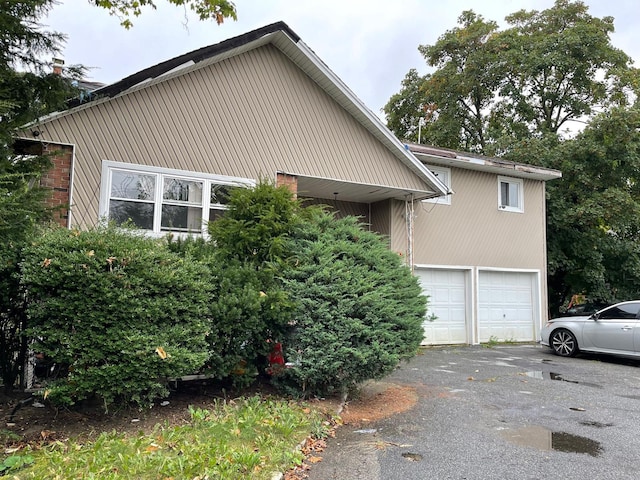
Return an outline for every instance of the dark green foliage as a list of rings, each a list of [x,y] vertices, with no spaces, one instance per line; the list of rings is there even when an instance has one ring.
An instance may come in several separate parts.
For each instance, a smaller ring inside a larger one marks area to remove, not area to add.
[[[17,271],[22,249],[33,233],[35,226],[51,217],[51,212],[43,202],[48,192],[39,186],[40,175],[50,167],[47,158],[40,156],[25,156],[23,151],[15,148],[13,139],[16,129],[57,108],[75,91],[70,81],[83,72],[77,67],[67,69],[64,76],[51,74],[49,60],[58,50],[63,39],[63,35],[40,28],[39,21],[53,5],[52,0],[1,1],[0,17],[0,375],[6,389],[11,389],[17,380],[24,364],[25,344],[19,335],[25,321],[23,299],[23,294],[20,290]]]
[[[400,257],[389,250],[383,238],[367,230],[353,217],[338,219],[328,213],[316,212],[291,241],[291,249],[297,253],[292,268],[286,270],[286,289],[296,303],[295,320],[284,343],[286,359],[296,364],[293,368],[287,369],[275,380],[280,386],[300,392],[306,396],[348,391],[367,379],[379,378],[392,371],[400,361],[415,355],[423,337],[422,323],[426,312],[426,299],[422,294],[418,281],[402,263]]]
[[[212,331],[210,341],[213,364],[222,366],[221,376],[233,374],[235,383],[245,383],[258,369],[264,369],[263,360],[272,347],[271,341],[277,341],[291,318],[293,305],[279,278],[280,272],[291,254],[287,240],[300,221],[301,207],[286,187],[277,188],[266,181],[262,181],[252,189],[236,189],[232,191],[228,210],[222,218],[208,226],[215,249],[210,259],[212,275],[211,282],[214,292],[211,305]]]
[[[490,155],[501,155],[522,139],[549,134],[561,135],[571,121],[583,121],[604,106],[629,105],[630,93],[638,88],[637,70],[632,67],[630,57],[612,45],[610,35],[614,32],[613,17],[596,18],[588,13],[588,6],[580,1],[556,0],[552,6],[544,10],[518,11],[506,17],[507,28],[500,30],[496,22],[487,20],[471,11],[462,12],[458,20],[459,25],[440,36],[435,44],[418,46],[428,66],[435,67],[435,71],[419,78],[413,69],[406,76],[400,92],[392,97],[384,108],[391,128],[399,137],[415,141],[419,119],[423,118],[422,142],[435,145]]]
[[[637,299],[640,294],[640,185],[637,180],[640,173],[640,111],[636,109],[614,109],[598,117],[573,141],[565,143],[555,156],[564,172],[563,179],[551,186],[548,208],[549,266],[550,290],[562,303],[574,293],[584,293],[595,299],[609,301]]]
[[[283,342],[286,360],[298,362],[297,366],[276,377],[276,382],[287,390],[308,395],[347,390],[363,380],[380,377],[393,370],[400,360],[414,355],[423,335],[422,322],[426,307],[418,282],[379,236],[365,230],[355,217],[338,220],[318,207],[303,208],[286,187],[277,187],[263,181],[253,189],[233,191],[228,211],[222,219],[210,225],[211,236],[217,247],[210,258],[214,294],[210,340],[213,365],[223,365],[226,372],[247,373],[264,368],[262,359],[273,347],[268,340]]]
[[[547,184],[547,230],[549,303],[552,314],[558,314],[560,306],[567,304],[573,294],[584,294],[596,301],[612,302],[635,299],[640,296],[640,185],[637,180],[640,174],[640,111],[636,108],[616,108],[599,115],[574,139],[559,142],[555,139],[546,138],[524,142],[509,155],[512,159],[535,158],[540,165],[560,169],[564,177]]]
[[[0,162],[0,239],[0,313],[0,378],[6,389],[10,390],[15,384],[24,363],[25,345],[20,335],[25,321],[24,308],[24,297],[19,285],[19,270],[18,266],[22,253],[22,249],[33,233],[38,223],[48,218],[50,214],[43,201],[46,194],[46,190],[30,186],[33,182],[37,182],[42,166],[42,159],[26,159],[18,162]]]
[[[220,377],[231,377],[235,385],[241,386],[254,380],[256,374],[265,369],[265,358],[272,349],[272,342],[282,338],[284,329],[291,319],[293,304],[277,279],[275,271],[267,269],[255,269],[251,263],[230,259],[225,261],[217,261],[212,271],[213,298],[210,306],[212,322],[210,326],[211,332],[209,339],[211,355],[211,364],[221,368],[215,373]]]
[[[261,181],[253,188],[239,188],[232,190],[227,211],[222,218],[209,224],[209,233],[221,256],[250,262],[257,269],[265,268],[266,263],[278,263],[290,254],[286,249],[286,241],[298,222],[301,211],[300,203],[295,200],[290,190],[284,186],[275,188],[273,184],[267,181]]]
[[[173,254],[156,241],[111,228],[101,228],[84,232],[57,229],[48,232],[26,249],[22,270],[22,281],[28,296],[29,334],[36,342],[33,348],[69,371],[68,376],[57,380],[47,387],[48,398],[60,403],[67,404],[96,395],[102,398],[106,407],[118,401],[144,404],[159,396],[167,395],[166,382],[168,378],[193,373],[201,368],[208,358],[206,336],[210,327],[207,321],[207,307],[211,294],[206,283],[208,271],[203,264]]]

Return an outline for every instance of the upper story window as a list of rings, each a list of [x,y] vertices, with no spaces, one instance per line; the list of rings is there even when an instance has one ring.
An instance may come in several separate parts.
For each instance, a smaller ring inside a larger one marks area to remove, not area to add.
[[[206,234],[206,222],[219,218],[227,207],[231,191],[235,188],[253,185],[253,181],[244,179],[130,164],[108,161],[103,161],[100,215],[119,224],[129,221],[138,227],[156,234],[171,232],[190,234]]]
[[[498,176],[498,208],[502,210],[521,213],[524,212],[524,197],[523,180],[514,178]]]
[[[427,165],[427,167],[438,179],[442,183],[451,191],[451,169],[444,167],[438,167]],[[451,205],[451,195],[443,196],[424,200],[425,202],[441,204],[442,205]]]

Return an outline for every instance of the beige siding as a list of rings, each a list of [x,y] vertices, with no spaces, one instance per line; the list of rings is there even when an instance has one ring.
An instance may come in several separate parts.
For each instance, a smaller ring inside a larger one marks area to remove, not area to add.
[[[405,202],[395,200],[391,200],[390,208],[391,241],[390,243],[391,249],[407,258],[409,253],[408,248],[407,235],[408,237],[406,218],[406,206]]]
[[[363,223],[369,223],[369,205],[361,203],[322,199],[310,198],[308,199],[304,199],[304,205],[324,205],[328,207],[330,211],[335,211],[338,218],[349,216],[359,217]]]
[[[422,182],[402,163],[275,47],[269,45],[192,72],[46,122],[42,126],[42,140],[75,144],[73,219],[75,224],[93,224],[97,220],[102,159],[108,160],[257,179],[263,177],[274,179],[276,171],[377,185],[424,189]]]
[[[390,200],[378,202],[371,205],[371,228],[372,230],[388,237],[391,233],[390,214]]]
[[[416,209],[416,227],[414,239],[414,260],[416,264],[471,266],[545,270],[545,225],[544,182],[524,180],[524,213],[506,212],[498,209],[498,187],[496,174],[451,168],[453,192],[452,205],[442,205],[422,202]]]

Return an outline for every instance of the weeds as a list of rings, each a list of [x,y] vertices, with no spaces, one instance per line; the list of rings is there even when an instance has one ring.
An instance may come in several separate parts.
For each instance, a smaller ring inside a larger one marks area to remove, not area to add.
[[[491,336],[487,342],[482,344],[485,348],[492,348],[498,345],[499,343],[499,338],[495,336]]]

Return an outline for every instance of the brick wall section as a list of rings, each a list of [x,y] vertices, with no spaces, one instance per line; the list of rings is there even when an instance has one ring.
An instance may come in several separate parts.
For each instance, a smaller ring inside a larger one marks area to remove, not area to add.
[[[283,185],[288,187],[290,191],[294,194],[294,198],[297,197],[297,176],[287,174],[278,172],[277,177],[276,183],[278,187]]]
[[[71,176],[71,172],[73,153],[73,147],[65,145],[48,144],[44,149],[43,154],[54,154],[50,157],[52,164],[52,168],[41,179],[41,185],[51,189],[51,193],[47,201],[48,206],[54,208],[58,208],[54,213],[54,221],[65,227],[68,227],[70,199]]]

